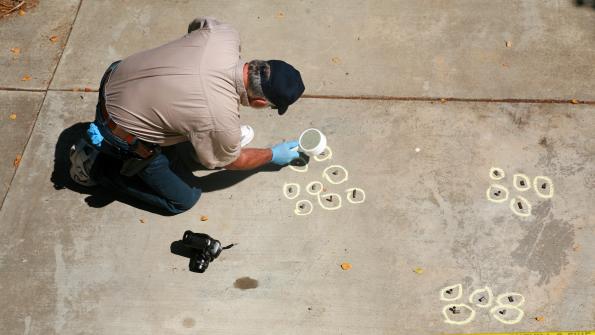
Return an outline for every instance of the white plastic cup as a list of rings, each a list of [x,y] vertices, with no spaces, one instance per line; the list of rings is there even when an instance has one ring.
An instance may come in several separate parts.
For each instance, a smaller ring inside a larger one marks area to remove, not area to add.
[[[299,146],[299,150],[309,156],[316,156],[321,154],[325,149],[327,144],[327,140],[324,134],[320,130],[313,128],[309,128],[302,132],[299,138],[298,142]]]

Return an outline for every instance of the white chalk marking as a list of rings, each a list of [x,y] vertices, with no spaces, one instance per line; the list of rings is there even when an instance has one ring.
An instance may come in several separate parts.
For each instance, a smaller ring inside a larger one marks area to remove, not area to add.
[[[488,287],[486,286],[482,289],[477,289],[470,294],[469,298],[469,302],[480,308],[489,308],[492,303],[493,299],[493,295],[492,290]],[[476,295],[481,295],[486,296],[481,292],[485,292],[487,296],[487,302],[485,303],[479,303],[474,299]]]
[[[497,304],[502,305],[508,305],[516,307],[520,307],[524,304],[525,300],[524,296],[519,293],[513,292],[509,292],[498,295],[496,299]],[[509,297],[513,297],[513,303],[507,298]],[[503,302],[502,301],[503,299],[507,299]],[[515,299],[514,297],[521,297]]]
[[[442,312],[445,318],[444,322],[449,324],[460,325],[466,324],[472,321],[475,317],[476,313],[474,309],[465,304],[452,304],[444,306]],[[459,321],[451,320],[446,312],[449,311],[449,308],[465,308],[469,310],[470,311],[470,315],[465,320]]]
[[[297,215],[301,216],[310,214],[313,210],[313,204],[308,200],[300,200],[296,202],[296,206],[294,210],[294,213]],[[303,209],[299,207],[303,205],[308,207],[309,210],[303,211]]]
[[[514,324],[518,323],[522,319],[524,315],[524,311],[520,309],[515,306],[509,305],[499,305],[494,307],[489,311],[494,318],[502,323],[507,324]],[[500,309],[510,310],[514,310],[518,311],[518,315],[513,319],[508,320],[501,317],[499,311]]]
[[[363,203],[365,201],[366,195],[363,189],[359,188],[351,188],[344,191],[348,194],[347,195],[346,197],[349,202],[355,204]],[[357,200],[353,199],[353,193],[354,189],[356,193],[361,193],[362,197],[362,199],[361,200]]]
[[[549,177],[545,176],[536,176],[534,179],[533,183],[534,189],[538,196],[545,199],[552,198],[554,194],[554,186],[552,181]],[[549,193],[542,193],[541,190],[541,185],[546,182],[549,186]]]
[[[463,290],[462,285],[461,283],[453,285],[449,286],[448,286],[440,290],[440,300],[445,301],[454,301],[458,299],[462,296]],[[456,289],[457,291],[457,295],[453,297],[447,297],[448,292],[445,292],[452,289],[452,290]]]
[[[326,210],[335,210],[339,209],[342,205],[342,200],[340,195],[335,193],[328,193],[324,194],[319,194],[318,197],[318,202],[321,207]],[[338,201],[337,205],[333,207],[329,206],[325,206],[327,205],[322,203],[330,196],[335,197],[339,200]]]
[[[499,180],[504,178],[505,177],[505,173],[503,169],[496,167],[492,167],[490,170],[490,178],[494,180]]]
[[[283,187],[283,192],[285,197],[290,200],[294,199],[298,197],[300,193],[300,185],[296,183],[285,183]],[[289,189],[291,188],[293,189],[290,193]]]
[[[330,166],[329,166],[323,171],[322,176],[332,184],[340,184],[344,182],[348,179],[348,172],[343,166],[339,165],[332,165]],[[331,169],[335,169],[342,170],[344,173],[344,178],[338,181],[333,181],[332,177],[328,174]]]
[[[297,172],[304,173],[308,171],[308,165],[306,161],[302,158],[300,157],[295,160],[298,160],[304,163],[304,165],[302,166],[295,166],[290,164],[289,167],[292,170]]]
[[[324,151],[323,150],[324,156],[323,154],[314,156],[314,160],[318,161],[316,162],[321,162],[329,159],[332,157],[333,153],[330,147],[328,146],[327,145]]]
[[[319,181],[311,181],[306,187],[306,191],[311,195],[317,195],[323,191],[324,185]],[[318,185],[316,187],[317,191],[313,191],[312,189],[314,185]]]
[[[486,191],[486,196],[488,200],[492,202],[497,203],[505,202],[508,198],[509,192],[506,187],[496,184],[491,184]],[[495,190],[499,190],[504,192],[504,196],[500,199],[496,198],[492,198],[496,195],[494,195]]]
[[[527,217],[531,215],[532,206],[531,205],[525,198],[521,196],[516,196],[518,197],[513,198],[510,203],[510,208],[513,212],[515,214],[522,217]],[[517,202],[520,202],[519,201],[527,208],[525,212],[521,212],[517,207]]]
[[[523,174],[515,174],[513,177],[513,184],[515,188],[519,191],[523,192],[529,190],[531,187],[531,183],[530,179],[527,175]],[[519,179],[525,181],[526,185],[527,186],[520,186],[520,184]]]

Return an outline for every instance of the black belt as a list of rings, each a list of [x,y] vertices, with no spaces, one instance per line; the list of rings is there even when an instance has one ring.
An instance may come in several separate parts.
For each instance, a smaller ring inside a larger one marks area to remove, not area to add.
[[[106,83],[115,67],[116,66],[110,66],[102,78],[99,97],[99,104],[102,115],[106,123],[112,134],[121,139],[131,146],[133,152],[143,159],[151,157],[155,151],[146,144],[114,122],[109,115],[106,108],[104,96],[104,88]]]

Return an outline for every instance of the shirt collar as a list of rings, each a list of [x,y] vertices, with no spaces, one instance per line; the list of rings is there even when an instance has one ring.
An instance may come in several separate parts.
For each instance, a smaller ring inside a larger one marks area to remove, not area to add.
[[[240,97],[240,101],[241,105],[248,106],[249,106],[249,102],[246,89],[244,85],[243,76],[243,69],[245,62],[240,59],[237,65],[235,73],[235,82],[236,90]]]

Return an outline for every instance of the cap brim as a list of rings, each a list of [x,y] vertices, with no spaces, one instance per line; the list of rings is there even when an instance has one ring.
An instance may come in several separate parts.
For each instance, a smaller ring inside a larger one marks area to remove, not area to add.
[[[277,109],[279,115],[283,115],[288,109],[288,106],[279,106]]]

